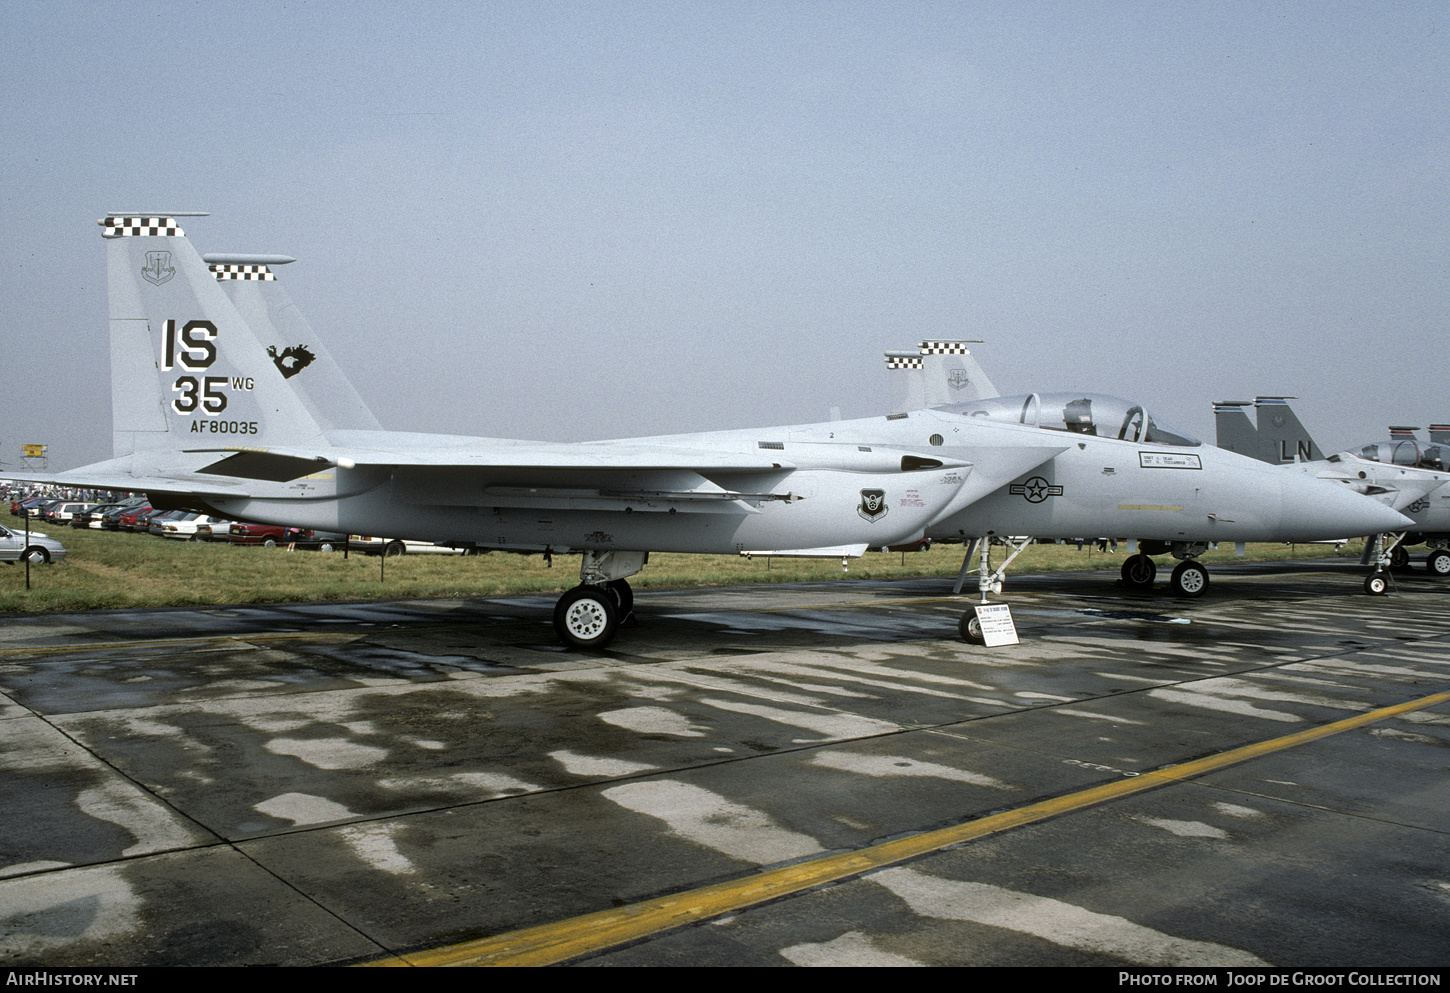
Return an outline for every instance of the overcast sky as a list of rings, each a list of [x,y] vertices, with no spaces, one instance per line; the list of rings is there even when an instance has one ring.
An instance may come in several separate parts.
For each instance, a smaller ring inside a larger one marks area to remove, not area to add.
[[[983,339],[973,350],[1003,392],[1082,390],[1134,396],[1169,423],[1212,441],[1211,400],[1291,393],[1306,424],[1326,450],[1382,436],[1386,425],[1449,421],[1450,6],[1442,3],[728,3],[71,2],[11,0],[0,9],[3,389],[0,460],[14,465],[21,443],[49,443],[54,469],[110,457],[109,371],[103,242],[95,221],[108,210],[209,210],[183,226],[199,252],[287,253],[300,259],[278,275],[386,428],[561,440],[782,424],[886,413],[894,396],[881,353],[938,336]]]

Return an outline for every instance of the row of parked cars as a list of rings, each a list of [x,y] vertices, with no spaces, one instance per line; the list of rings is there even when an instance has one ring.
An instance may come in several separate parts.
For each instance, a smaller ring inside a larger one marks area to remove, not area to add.
[[[80,529],[98,529],[150,534],[180,540],[224,541],[240,545],[285,546],[330,551],[348,549],[369,554],[401,555],[408,552],[425,553],[462,554],[466,550],[428,543],[223,520],[199,513],[179,510],[159,511],[144,496],[106,503],[38,496],[11,501],[12,515]],[[51,561],[64,556],[64,549],[52,539],[48,539],[59,551],[47,550]],[[5,548],[0,546],[0,561],[5,561]]]

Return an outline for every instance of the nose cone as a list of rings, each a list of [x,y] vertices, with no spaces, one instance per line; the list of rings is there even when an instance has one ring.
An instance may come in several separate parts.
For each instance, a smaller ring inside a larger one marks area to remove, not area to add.
[[[1285,473],[1282,488],[1282,526],[1286,541],[1309,541],[1359,537],[1379,533],[1402,531],[1414,526],[1414,521],[1378,500],[1361,494],[1344,483],[1293,473]]]

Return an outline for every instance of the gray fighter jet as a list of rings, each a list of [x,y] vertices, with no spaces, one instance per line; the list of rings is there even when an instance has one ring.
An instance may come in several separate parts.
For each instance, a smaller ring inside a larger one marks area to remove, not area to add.
[[[469,548],[582,554],[580,585],[561,596],[554,613],[555,630],[566,643],[586,650],[607,646],[633,602],[626,579],[644,567],[650,551],[729,553],[746,550],[864,549],[913,542],[929,535],[1136,533],[1166,542],[1243,541],[1290,535],[1298,540],[1388,530],[1405,519],[1378,503],[1314,479],[1276,472],[1251,459],[1212,449],[1155,422],[1137,405],[1111,408],[1085,396],[1059,406],[1047,398],[917,410],[851,421],[622,440],[563,444],[378,430],[316,338],[267,287],[270,263],[223,258],[214,265],[257,265],[252,278],[223,282],[258,283],[259,295],[222,287],[180,230],[178,217],[117,212],[100,220],[108,254],[112,356],[114,459],[45,478],[51,482],[147,492],[157,507],[183,507],[237,520],[392,536]]]
[[[1191,488],[1200,513],[1214,528],[1173,529],[1174,517],[1195,513],[1180,502],[1153,502],[1145,496],[1161,478],[1152,471],[1138,475],[1139,498],[1077,515],[1069,487],[1039,472],[951,518],[936,522],[926,533],[936,541],[965,541],[968,547],[956,585],[958,593],[967,578],[971,556],[977,553],[981,594],[999,592],[1006,567],[1033,540],[1129,537],[1137,547],[1120,568],[1123,584],[1144,591],[1154,587],[1158,569],[1151,556],[1168,554],[1179,561],[1170,574],[1168,588],[1175,596],[1194,598],[1206,593],[1209,573],[1197,559],[1217,541],[1301,541],[1305,527],[1314,528],[1316,509],[1303,501],[1306,494],[1285,494],[1284,514],[1276,519],[1281,528],[1259,527],[1255,538],[1228,538],[1230,530],[1247,532],[1247,516],[1228,503],[1212,502],[1207,486]],[[986,392],[992,385],[961,341],[923,341],[918,352],[886,352],[887,365],[907,396],[970,418],[1023,423],[1094,439],[1093,452],[1103,452],[1100,441],[1112,439],[1139,446],[1123,454],[1140,460],[1141,470],[1200,471],[1205,457],[1216,458],[1218,452],[1147,414],[1142,405],[1117,397],[1080,393],[1041,394],[1001,397]],[[1261,422],[1276,429],[1261,436],[1240,408],[1254,404],[1223,404],[1244,426],[1219,418],[1219,449],[1229,436],[1239,442],[1233,451],[1266,462],[1277,462],[1280,451],[1306,456],[1319,451],[1307,437],[1288,447],[1302,426],[1282,398],[1260,398]],[[1097,481],[1116,493],[1130,478],[1121,464],[1102,465]],[[969,401],[951,398],[952,376],[979,392]],[[965,368],[958,374],[931,365],[930,355],[948,355]],[[993,543],[1009,548],[1008,557],[993,570],[988,559]],[[1149,446],[1174,446],[1190,450],[1169,459],[1157,456]],[[1274,484],[1267,475],[1256,484],[1265,497]],[[1065,453],[1051,464],[1057,469],[1073,457]],[[1084,471],[1081,486],[1094,477]],[[1086,455],[1086,442],[1077,445]]]
[[[1409,565],[1407,546],[1425,544],[1429,550],[1424,563],[1434,576],[1450,576],[1450,425],[1431,425],[1428,445],[1416,438],[1417,426],[1390,426],[1388,439],[1355,446],[1326,458],[1286,402],[1293,397],[1259,397],[1254,401],[1220,401],[1214,405],[1218,444],[1303,473],[1337,482],[1377,499],[1410,518],[1412,526],[1377,535],[1365,558],[1376,567],[1365,582],[1367,593],[1382,594],[1389,588],[1384,569]],[[1251,426],[1245,410],[1254,407],[1257,423]]]

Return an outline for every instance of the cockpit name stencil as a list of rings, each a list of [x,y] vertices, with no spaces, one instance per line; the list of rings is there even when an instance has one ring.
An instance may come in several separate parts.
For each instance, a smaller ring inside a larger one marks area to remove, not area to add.
[[[1154,452],[1139,451],[1140,468],[1156,468],[1201,470],[1202,466],[1200,456],[1186,453]]]

